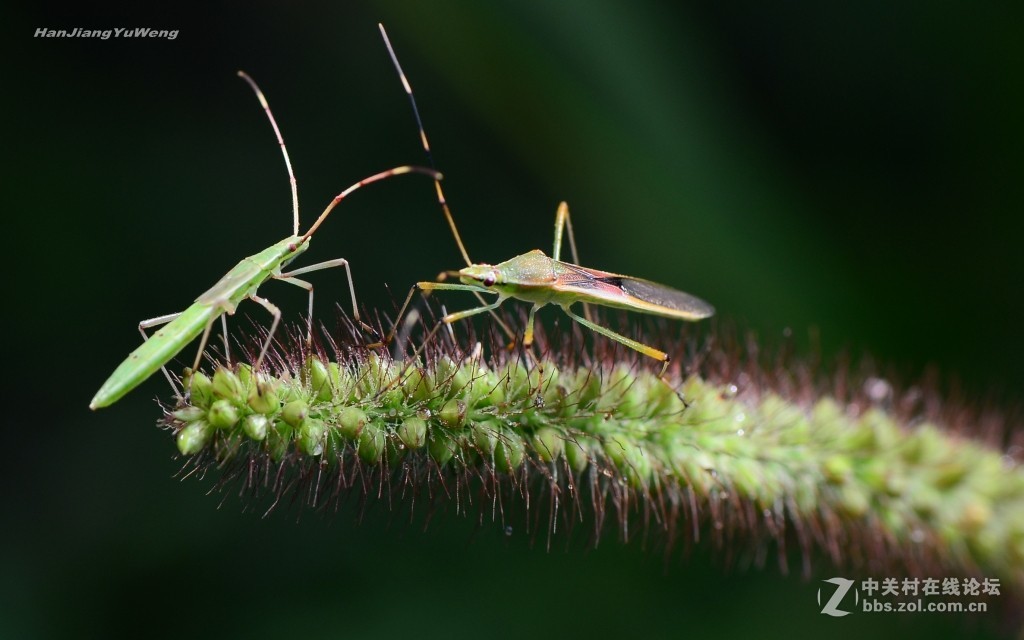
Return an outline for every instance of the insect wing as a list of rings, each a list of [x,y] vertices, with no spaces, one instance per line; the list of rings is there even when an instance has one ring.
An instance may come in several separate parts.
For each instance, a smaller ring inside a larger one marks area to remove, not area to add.
[[[563,291],[572,291],[591,299],[586,301],[609,306],[686,320],[697,320],[712,316],[715,310],[712,305],[693,295],[650,281],[560,262],[562,267],[557,287]]]
[[[706,318],[714,315],[714,308],[707,302],[690,294],[669,287],[645,280],[626,277],[620,277],[619,285],[625,294],[649,304],[675,311],[694,319]]]

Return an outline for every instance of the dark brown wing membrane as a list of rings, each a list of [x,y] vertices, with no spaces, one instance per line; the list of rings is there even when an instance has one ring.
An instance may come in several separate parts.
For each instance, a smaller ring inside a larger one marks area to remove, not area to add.
[[[706,302],[690,294],[648,281],[626,277],[616,277],[614,278],[602,278],[601,280],[617,286],[626,294],[652,304],[692,314],[696,316],[709,317],[714,314],[714,308]]]

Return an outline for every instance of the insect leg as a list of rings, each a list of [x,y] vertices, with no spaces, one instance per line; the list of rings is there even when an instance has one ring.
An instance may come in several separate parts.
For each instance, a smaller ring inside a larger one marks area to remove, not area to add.
[[[268,350],[281,318],[281,312],[278,307],[258,295],[253,295],[249,298],[258,303],[266,309],[274,317],[265,342],[257,359],[253,367],[254,372],[258,372],[263,359]]]
[[[169,323],[181,315],[181,311],[141,321],[139,324],[139,330],[145,342],[149,340],[149,336],[146,333],[145,329]],[[179,392],[171,376],[165,366],[161,366],[161,370],[171,386],[176,396],[181,399]]]
[[[523,340],[523,345],[527,347],[531,346],[533,344],[535,312],[544,305],[536,304],[532,306],[529,312]]]
[[[394,324],[383,344],[389,344],[394,337],[400,323],[416,291],[420,290],[426,295],[431,291],[437,290],[458,291],[466,291],[473,292],[483,303],[480,293],[497,295],[496,291],[473,285],[425,281],[416,283],[410,290],[401,308]],[[499,302],[492,305],[485,304],[471,310],[479,312],[491,312],[510,340],[515,340],[515,334],[493,311],[504,298],[499,298]],[[447,314],[441,323],[450,324],[458,319],[447,319],[459,314]],[[429,337],[433,337],[434,331],[430,331]],[[438,277],[442,278],[444,274]]]
[[[348,281],[352,304],[352,314],[355,321],[367,332],[375,335],[378,333],[368,325],[361,321],[358,308],[350,266],[346,259],[336,259],[318,263],[297,269],[290,272],[280,274],[274,278],[302,287],[309,292],[309,308],[307,342],[311,341],[313,302],[313,284],[294,278],[294,276],[320,270],[338,267],[344,267]]]
[[[679,391],[666,379],[665,374],[670,363],[670,357],[666,353],[643,344],[587,320],[571,312],[567,305],[562,308],[571,318],[594,331],[648,356],[661,361],[663,365],[658,377],[679,399],[686,408],[689,404]]]
[[[420,354],[426,347],[440,329],[460,320],[476,315],[492,311],[500,305],[506,298],[499,295],[498,299],[492,304],[487,305],[445,315],[442,319],[425,337],[420,345],[415,349],[409,362],[400,374],[395,378],[395,382],[402,380],[409,369],[413,366]],[[407,304],[416,289],[430,284],[432,289],[445,290],[482,290],[487,293],[498,294],[496,292],[469,285],[460,285],[426,282],[420,282],[413,287],[407,299]]]
[[[216,319],[216,316],[212,316],[207,324],[201,337],[199,347],[191,371],[197,371],[213,325]]]
[[[641,353],[665,363],[665,367],[662,372],[666,369],[670,359],[666,353],[626,337],[575,314],[569,309],[569,305],[563,305],[563,309],[567,315],[584,326],[594,331]]]
[[[403,304],[400,308],[397,316],[391,330],[382,342],[373,345],[369,345],[370,348],[378,348],[390,344],[394,338],[399,326],[414,295],[418,289],[417,285],[413,285],[410,289]],[[413,317],[412,312],[409,317]]]
[[[441,321],[442,324],[451,324],[460,320],[482,313],[489,312],[497,308],[506,298],[501,296],[492,304],[487,305],[449,314],[443,317]],[[453,287],[456,285],[447,285]]]
[[[412,360],[413,362],[438,331],[443,327],[448,326],[455,322],[483,313],[492,311],[498,307],[506,298],[500,295],[497,300],[492,304],[487,305],[445,315],[437,325],[427,334],[422,343],[414,352]],[[471,285],[444,285],[435,288],[450,290],[464,290]],[[425,284],[437,285],[440,283],[418,283],[417,286]]]
[[[541,308],[544,304],[534,304],[529,311],[523,342],[524,350],[528,358],[532,359],[537,370],[538,374],[538,384],[535,392],[539,397],[542,392],[542,387],[544,380],[544,367],[541,360],[534,351],[529,348],[533,345],[535,315],[536,311]]]
[[[573,263],[579,265],[580,263],[571,220],[568,204],[564,201],[559,204],[556,214],[554,241],[552,256],[554,260],[560,260],[560,255],[563,236],[563,228],[567,229],[571,253],[572,253]],[[589,321],[594,322],[589,305],[584,303],[583,307],[584,315]]]
[[[556,260],[560,260],[560,255],[563,238],[563,227],[568,229],[569,242],[574,264],[579,264],[579,258],[569,211],[567,203],[563,201],[559,205],[556,213],[556,217],[554,239],[554,244],[552,254],[552,258]]]
[[[490,314],[493,320],[497,323],[511,343],[509,346],[510,350],[516,339],[516,334],[500,316],[495,312],[491,310]],[[456,271],[447,271],[439,274],[437,277],[437,282],[444,282],[449,276],[453,275],[457,277],[460,274]],[[482,306],[487,304],[482,295],[480,290],[476,290],[472,292]],[[494,293],[489,290],[481,290],[486,293]]]

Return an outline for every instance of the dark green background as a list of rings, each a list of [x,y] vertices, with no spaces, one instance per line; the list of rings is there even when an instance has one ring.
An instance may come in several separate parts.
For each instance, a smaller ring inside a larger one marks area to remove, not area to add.
[[[203,494],[209,483],[174,481],[173,442],[153,427],[166,386],[156,377],[110,409],[91,414],[85,405],[107,375],[138,342],[137,320],[181,309],[241,258],[290,233],[290,206],[283,164],[258,104],[234,72],[245,68],[265,89],[291,150],[307,225],[337,191],[360,177],[397,164],[424,162],[409,109],[375,28],[384,20],[415,88],[455,214],[473,259],[493,262],[549,243],[556,204],[571,202],[584,264],[654,279],[706,297],[727,317],[773,341],[789,326],[800,341],[816,328],[827,356],[844,347],[912,379],[931,364],[960,379],[968,394],[1013,407],[1021,399],[1024,163],[1024,49],[1021,14],[979,5],[937,8],[933,3],[791,3],[769,10],[756,1],[720,7],[595,1],[552,3],[372,3],[353,8],[255,3],[149,13],[41,6],[11,10],[4,28],[4,225],[8,259],[6,333],[5,505],[0,543],[0,637],[220,636],[393,637],[650,637],[831,634],[934,637],[979,631],[969,616],[852,616],[838,621],[817,614],[815,581],[779,577],[774,570],[724,574],[705,555],[669,561],[608,538],[597,551],[531,548],[525,536],[482,529],[450,514],[424,534],[376,512],[356,526],[350,510],[333,519],[283,512],[265,520]],[[415,281],[461,264],[426,180],[410,176],[368,189],[344,204],[318,234],[305,260],[351,259],[361,302],[384,305]],[[33,39],[35,28],[148,26],[181,30],[177,41]],[[318,274],[318,315],[348,295],[336,274]],[[273,283],[262,290],[296,320],[303,309],[302,294]],[[251,304],[242,311],[263,322],[262,310]],[[471,304],[453,293],[449,309]]]

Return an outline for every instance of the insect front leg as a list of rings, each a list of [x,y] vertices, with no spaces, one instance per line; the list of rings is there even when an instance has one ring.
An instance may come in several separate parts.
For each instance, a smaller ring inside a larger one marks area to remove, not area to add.
[[[513,348],[516,338],[516,334],[500,316],[492,310],[490,314],[492,318],[500,327],[510,342],[507,348],[510,350]],[[495,293],[487,289],[477,288],[473,290],[474,295],[482,306],[487,304],[481,293]],[[445,282],[449,276],[454,276],[458,277],[459,273],[456,271],[446,271],[439,274],[436,279],[439,283]]]
[[[475,309],[482,309],[478,312],[489,312],[513,344],[517,334],[493,311],[504,298],[499,298],[499,302],[492,305],[487,305],[481,294],[488,294],[497,295],[496,291],[473,285],[457,284],[451,284],[443,282],[426,282],[419,282],[412,286],[401,307],[391,330],[383,342],[370,347],[377,347],[391,343],[394,338],[416,292],[421,291],[425,297],[433,290],[452,290],[473,292],[483,305]],[[411,324],[418,320],[419,314],[414,310],[409,312],[409,317],[400,335],[407,336],[411,329]],[[444,272],[438,276],[438,280],[446,280],[448,273]],[[442,324],[449,324],[457,320],[443,320]],[[446,319],[458,314],[446,314]],[[398,342],[404,347],[404,339]],[[435,331],[431,331],[428,335],[432,337]],[[397,353],[403,349],[396,349]]]
[[[488,304],[470,309],[445,315],[437,325],[430,331],[414,354],[414,358],[434,336],[441,327],[450,325],[455,322],[483,313],[492,312],[507,298],[494,291],[471,285],[438,283],[434,282],[419,282],[415,287],[425,291],[437,290],[468,291],[480,292],[498,295],[498,299],[492,304]]]
[[[470,291],[499,295],[498,299],[492,304],[487,305],[445,315],[424,338],[421,343],[414,351],[406,366],[392,384],[403,379],[406,373],[416,362],[419,356],[436,334],[443,327],[449,327],[453,323],[472,316],[487,312],[492,312],[507,298],[494,291],[470,285],[437,283],[433,282],[420,282],[412,287],[401,309],[399,316],[388,337],[388,342],[393,337],[401,317],[416,291],[447,290]],[[388,390],[393,385],[388,385]]]

